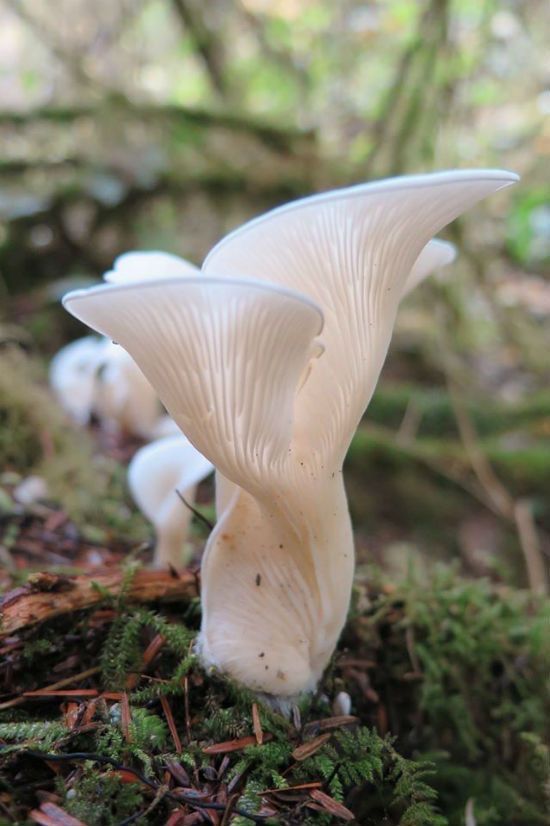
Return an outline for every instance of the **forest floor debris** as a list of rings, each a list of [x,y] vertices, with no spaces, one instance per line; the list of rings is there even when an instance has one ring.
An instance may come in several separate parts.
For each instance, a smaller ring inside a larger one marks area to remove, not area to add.
[[[93,603],[76,599],[71,612],[37,623],[31,611],[27,623],[6,624],[0,647],[0,824],[30,820],[48,826],[142,823],[323,824],[346,822],[416,826],[462,824],[467,801],[472,800],[478,824],[529,826],[546,823],[545,798],[550,771],[550,752],[545,742],[549,708],[545,683],[550,663],[547,634],[548,609],[544,601],[524,592],[461,580],[449,569],[440,571],[430,584],[358,584],[350,618],[335,658],[317,694],[294,705],[287,720],[245,689],[201,668],[192,645],[201,619],[195,572],[151,574],[131,563],[69,577],[53,573],[33,574],[4,599],[4,612],[11,623],[10,607],[35,597],[94,594]],[[164,602],[152,586],[144,605],[137,596],[148,578],[174,584],[176,602]],[[352,714],[333,717],[331,702],[342,689],[351,695]]]

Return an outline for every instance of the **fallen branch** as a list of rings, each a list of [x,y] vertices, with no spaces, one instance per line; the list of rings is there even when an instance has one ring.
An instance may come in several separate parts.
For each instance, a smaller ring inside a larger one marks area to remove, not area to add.
[[[6,594],[0,606],[0,639],[20,630],[74,611],[90,608],[104,601],[107,596],[117,596],[124,586],[125,598],[128,602],[176,601],[195,597],[198,592],[196,575],[187,569],[176,576],[168,572],[141,570],[137,572],[130,583],[124,582],[125,574],[120,570],[93,576],[62,577],[50,574],[38,575],[29,583]]]
[[[449,380],[449,390],[450,398],[455,410],[455,414],[461,438],[475,474],[484,491],[502,517],[515,525],[519,541],[525,560],[529,586],[534,593],[547,595],[549,587],[545,562],[536,526],[530,504],[525,500],[516,500],[499,479],[486,453],[481,447],[475,428],[456,387]]]
[[[253,135],[267,146],[282,152],[295,152],[300,148],[311,150],[315,145],[315,131],[290,127],[281,127],[254,117],[232,112],[220,112],[174,104],[165,104],[133,103],[123,96],[113,95],[105,98],[98,104],[82,104],[71,106],[42,106],[27,110],[4,109],[0,110],[0,126],[23,127],[41,122],[63,127],[84,119],[99,122],[102,118],[106,120],[112,117],[115,110],[119,120],[136,120],[140,122],[157,122],[202,127],[210,129],[223,129],[233,132]]]

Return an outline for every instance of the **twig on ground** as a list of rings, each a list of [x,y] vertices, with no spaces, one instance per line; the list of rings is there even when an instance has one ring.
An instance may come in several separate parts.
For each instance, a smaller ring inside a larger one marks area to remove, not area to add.
[[[449,394],[462,441],[473,471],[476,477],[494,508],[501,517],[513,524],[516,529],[520,546],[524,556],[529,584],[533,593],[548,594],[548,576],[544,559],[530,505],[524,500],[515,500],[498,478],[490,462],[481,447],[472,421],[450,377],[448,377]]]
[[[118,570],[93,576],[54,577],[47,590],[39,590],[40,585],[27,585],[9,592],[0,605],[0,639],[23,629],[71,612],[87,609],[99,604],[107,597],[117,596],[124,584],[124,571]],[[125,597],[129,602],[179,601],[197,596],[196,578],[194,573],[187,570],[181,571],[177,577],[167,572],[159,571],[139,570],[127,586]]]

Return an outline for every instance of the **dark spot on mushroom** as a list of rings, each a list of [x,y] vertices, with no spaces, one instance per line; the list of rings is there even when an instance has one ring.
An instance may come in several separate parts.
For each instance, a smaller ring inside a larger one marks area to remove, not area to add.
[[[282,549],[283,549],[284,545],[281,543],[280,545],[279,543],[279,548]]]
[[[258,573],[255,578],[256,586],[260,586],[261,582],[261,575]]]
[[[286,674],[281,670],[279,669],[277,672],[277,678],[281,680],[285,681],[287,678]]]
[[[103,382],[105,378],[105,374],[107,371],[108,365],[105,363],[101,363],[96,369],[95,374],[96,378],[99,382]]]
[[[260,659],[261,658],[265,657],[265,652],[261,652],[259,655]]]
[[[266,665],[265,668],[266,671],[269,670],[269,665]]]

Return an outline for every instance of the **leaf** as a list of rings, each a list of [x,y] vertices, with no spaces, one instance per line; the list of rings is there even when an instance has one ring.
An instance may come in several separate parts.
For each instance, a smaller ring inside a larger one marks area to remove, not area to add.
[[[342,804],[336,801],[325,793],[318,789],[317,789],[310,792],[310,797],[322,806],[325,810],[329,812],[334,816],[338,818],[349,822],[355,820],[354,814]]]
[[[332,736],[329,732],[318,736],[294,749],[291,756],[298,761],[302,761],[316,753]]]
[[[30,816],[34,821],[42,826],[87,826],[83,822],[74,817],[55,804],[50,802],[43,802],[38,810],[34,810],[30,812]]]
[[[228,753],[229,752],[237,751],[252,745],[257,745],[257,740],[255,735],[253,735],[216,744],[203,748],[203,753],[210,754]],[[264,742],[272,738],[272,735],[266,733],[264,736]]]

